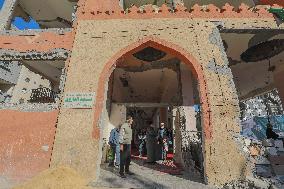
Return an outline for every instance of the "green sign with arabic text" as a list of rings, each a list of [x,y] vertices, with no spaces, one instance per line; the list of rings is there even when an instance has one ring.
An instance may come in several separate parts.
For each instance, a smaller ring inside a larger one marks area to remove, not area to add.
[[[64,102],[63,107],[66,108],[70,108],[74,109],[79,108],[84,108],[91,109],[93,107],[95,99],[95,93],[66,93],[64,98]]]

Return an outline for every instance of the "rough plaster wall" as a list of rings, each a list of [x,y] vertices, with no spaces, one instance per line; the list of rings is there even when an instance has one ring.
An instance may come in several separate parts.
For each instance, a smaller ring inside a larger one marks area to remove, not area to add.
[[[184,19],[160,19],[138,20],[118,20],[88,21],[83,21],[79,22],[66,83],[65,92],[93,92],[97,91],[99,78],[105,64],[121,49],[146,36],[154,35],[171,43],[177,44],[189,52],[202,64],[203,70],[207,84],[211,115],[212,139],[205,139],[205,173],[210,184],[215,184],[219,185],[231,180],[240,178],[244,174],[245,160],[240,153],[232,136],[239,132],[239,115],[238,100],[232,78],[231,72],[227,65],[228,63],[222,44],[221,38],[217,28],[211,23],[198,19],[194,20]],[[96,155],[99,154],[98,147],[99,143],[97,138],[92,138],[91,134],[93,130],[93,110],[82,110],[66,109],[62,108],[60,113],[57,136],[52,160],[53,167],[60,164],[69,165],[82,173],[83,175],[91,177],[96,174],[97,164],[94,160],[100,158]]]
[[[284,29],[284,23],[279,23],[274,20],[276,19],[270,18],[260,18],[262,19],[256,18],[240,18],[242,19],[236,18],[223,18],[225,19],[221,19],[215,20],[217,19],[212,19],[212,21],[216,21],[214,22],[222,27],[220,28],[226,29],[222,31],[225,32],[227,29],[231,31],[231,32],[235,29],[237,29],[239,31],[245,30],[248,31],[256,31],[260,29]]]
[[[54,147],[52,154],[52,167],[63,165],[68,165],[74,168],[85,177],[92,179],[96,178],[97,168],[98,162],[100,163],[101,158],[99,148],[100,139],[95,139],[92,137],[93,127],[93,111],[90,109],[83,110],[75,109],[67,109],[61,108],[60,112],[57,129],[56,130],[56,137]]]
[[[1,122],[0,127],[0,136],[1,140],[0,147],[0,175],[10,180],[16,181],[22,181],[31,177],[48,168],[50,160],[52,146],[54,138],[56,121],[57,119],[58,111],[42,112],[26,112],[11,110],[0,110],[0,118]]]
[[[51,89],[50,82],[49,80],[43,78],[42,76],[31,71],[26,67],[23,64],[22,67],[18,81],[14,88],[13,95],[11,99],[10,103],[27,103],[27,102],[30,98],[32,91],[32,89],[36,89],[41,87],[39,86],[45,87]]]

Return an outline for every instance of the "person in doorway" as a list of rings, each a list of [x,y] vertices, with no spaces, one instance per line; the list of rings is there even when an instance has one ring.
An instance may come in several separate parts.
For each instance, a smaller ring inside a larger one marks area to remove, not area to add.
[[[142,157],[143,155],[144,148],[146,143],[146,135],[145,130],[141,130],[138,135],[138,139],[139,151],[139,157]]]
[[[158,133],[158,142],[159,148],[161,151],[161,158],[162,160],[166,160],[168,148],[168,142],[167,131],[165,127],[165,124],[163,123],[161,123],[160,126]]]
[[[275,140],[279,138],[279,135],[273,131],[273,128],[271,123],[269,122],[268,121],[266,132],[267,139],[274,139]]]
[[[129,167],[131,159],[131,148],[132,134],[132,130],[131,126],[133,123],[133,119],[131,116],[127,116],[126,122],[121,126],[120,133],[119,141],[120,145],[120,169],[119,173],[122,178],[126,178],[125,174],[132,175],[133,173],[129,171]]]
[[[168,136],[168,142],[169,146],[172,146],[173,144],[173,133],[172,129],[169,129],[167,134]]]
[[[112,129],[110,135],[109,140],[109,144],[111,148],[112,152],[112,156],[109,156],[112,158],[109,158],[109,166],[112,167],[119,167],[120,163],[120,153],[119,136],[121,134],[119,134],[121,126],[120,124],[117,128]],[[115,164],[114,162],[115,159]]]
[[[155,130],[154,125],[151,123],[149,127],[147,128],[146,137],[146,142],[147,158],[147,163],[155,163],[156,161],[156,154],[157,138],[157,134]]]

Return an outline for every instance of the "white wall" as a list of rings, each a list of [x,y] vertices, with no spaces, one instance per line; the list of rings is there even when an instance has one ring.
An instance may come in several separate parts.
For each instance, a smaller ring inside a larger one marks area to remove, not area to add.
[[[178,89],[178,83],[177,76],[176,72],[172,70],[167,68],[161,69],[154,69],[141,72],[127,72],[120,68],[116,68],[114,72],[114,77],[113,94],[112,98],[114,102],[126,103],[129,102],[143,102],[150,103],[169,102],[176,98],[177,93]],[[128,86],[126,87],[123,86],[120,78],[125,78],[128,82]]]
[[[193,81],[193,77],[191,72],[185,64],[181,64],[180,68],[181,76],[182,93],[184,112],[185,110],[186,124],[186,130],[191,131],[196,131],[196,121],[195,114],[196,116],[194,105],[194,92]]]
[[[18,103],[22,102],[26,103],[30,98],[32,91],[32,89],[36,89],[40,87],[40,86],[45,87],[51,89],[50,81],[46,79],[42,78],[42,76],[31,71],[26,67],[23,65],[22,67],[18,81],[18,82],[15,86],[13,93],[13,95],[10,102],[13,103]]]
[[[112,103],[111,107],[111,111],[108,123],[104,129],[103,127],[103,138],[106,138],[107,143],[108,142],[111,130],[114,128],[119,126],[119,124],[123,124],[125,122],[126,118],[126,107],[124,105],[120,105],[113,103]]]

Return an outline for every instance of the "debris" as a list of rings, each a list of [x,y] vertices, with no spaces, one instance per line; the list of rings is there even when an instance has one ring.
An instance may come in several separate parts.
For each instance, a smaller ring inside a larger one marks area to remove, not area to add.
[[[277,149],[274,147],[267,147],[266,149],[266,153],[269,155],[277,155]]]
[[[281,140],[276,140],[275,143],[275,147],[278,148],[283,148],[283,141]]]
[[[72,189],[70,188],[79,189],[87,189],[91,187],[87,187],[87,180],[85,179],[81,176],[74,170],[70,168],[66,167],[60,167],[52,169],[48,169],[42,172],[41,173],[22,185],[13,188],[16,189],[67,189]]]

